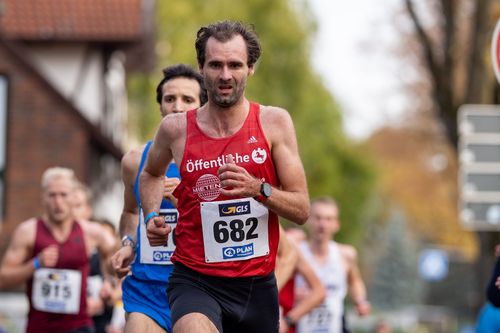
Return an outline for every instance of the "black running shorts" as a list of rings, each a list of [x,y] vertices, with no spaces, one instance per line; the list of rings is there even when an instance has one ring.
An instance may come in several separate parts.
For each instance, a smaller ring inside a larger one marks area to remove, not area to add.
[[[220,332],[257,333],[277,333],[279,329],[279,311],[277,286],[274,273],[263,277],[227,278],[203,275],[177,262],[169,279],[169,284],[167,289],[168,299],[170,305],[173,325],[184,315],[195,312],[204,314],[211,320]]]

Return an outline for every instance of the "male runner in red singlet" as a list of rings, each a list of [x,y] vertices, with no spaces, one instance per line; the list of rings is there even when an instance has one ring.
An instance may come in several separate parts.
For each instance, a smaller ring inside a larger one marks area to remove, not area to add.
[[[208,103],[198,109],[165,117],[156,135],[140,178],[140,195],[143,206],[148,239],[152,245],[163,244],[170,230],[162,218],[157,217],[163,190],[163,175],[172,156],[180,168],[181,182],[173,193],[178,199],[179,218],[175,233],[177,247],[172,260],[175,264],[167,290],[175,332],[278,332],[279,312],[274,268],[279,237],[278,215],[301,225],[308,219],[309,206],[306,179],[299,155],[293,124],[287,111],[276,107],[264,106],[248,101],[244,95],[247,78],[254,73],[254,66],[261,53],[259,41],[254,31],[239,22],[223,21],[203,27],[198,31],[196,43],[197,59],[208,93]]]
[[[108,258],[115,246],[115,239],[108,233],[103,233],[101,228],[92,223],[80,223],[73,218],[73,194],[77,181],[71,169],[55,167],[47,169],[42,177],[42,198],[45,214],[39,218],[32,218],[21,223],[14,232],[13,237],[0,268],[0,287],[5,288],[13,287],[27,282],[27,295],[30,303],[27,327],[27,332],[74,333],[93,333],[93,323],[87,312],[86,303],[87,279],[89,268],[89,259],[92,249],[97,248],[104,258]]]

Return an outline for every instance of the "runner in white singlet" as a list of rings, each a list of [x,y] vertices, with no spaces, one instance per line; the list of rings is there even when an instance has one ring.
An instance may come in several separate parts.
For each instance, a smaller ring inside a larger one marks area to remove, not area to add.
[[[310,231],[310,237],[309,242],[303,242],[300,246],[304,256],[320,278],[326,289],[326,299],[321,305],[299,321],[297,333],[342,333],[345,329],[345,324],[343,320],[344,310],[343,304],[345,296],[349,293],[360,316],[368,315],[372,308],[367,300],[366,288],[361,276],[357,262],[357,251],[353,246],[337,243],[332,240],[340,228],[338,207],[335,201],[327,196],[312,201],[310,216],[307,224]],[[300,276],[296,282],[296,292],[298,301],[308,293]]]

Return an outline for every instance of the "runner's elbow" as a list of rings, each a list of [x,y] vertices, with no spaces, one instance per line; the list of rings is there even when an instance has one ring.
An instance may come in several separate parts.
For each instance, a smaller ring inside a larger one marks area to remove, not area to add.
[[[292,221],[297,224],[300,225],[304,225],[307,221],[309,217],[309,211],[308,209],[304,209],[299,211],[298,211],[295,217]]]
[[[296,223],[300,225],[304,225],[307,221],[309,219],[310,209],[309,199],[307,197],[307,201],[306,199],[303,207],[301,207],[299,214],[299,219]]]

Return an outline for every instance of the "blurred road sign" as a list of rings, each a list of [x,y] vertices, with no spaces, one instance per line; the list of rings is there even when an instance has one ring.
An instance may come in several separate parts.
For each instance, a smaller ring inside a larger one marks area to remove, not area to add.
[[[487,163],[498,163],[500,166],[500,142],[482,142],[481,138],[477,139],[472,138],[464,139],[461,146],[460,153],[460,161],[465,164],[486,162]]]
[[[495,74],[498,81],[500,84],[500,19],[499,19],[496,25],[492,38],[492,45],[491,50],[492,62]]]
[[[471,230],[482,230],[487,231],[500,230],[500,105],[462,105],[459,110],[458,124],[459,128],[459,162],[460,220],[465,228]]]
[[[448,261],[449,263],[448,255],[445,251],[437,249],[428,249],[421,251],[419,258],[419,273],[421,278],[428,281],[438,281],[444,279],[448,274]]]
[[[487,136],[500,139],[500,112],[499,105],[479,105],[467,104],[461,106],[459,109],[459,133],[463,138],[472,137],[476,137]]]

